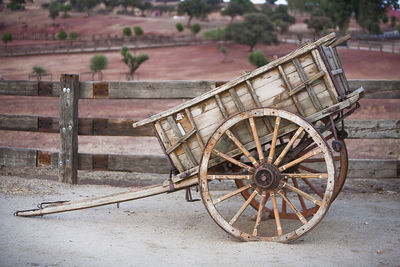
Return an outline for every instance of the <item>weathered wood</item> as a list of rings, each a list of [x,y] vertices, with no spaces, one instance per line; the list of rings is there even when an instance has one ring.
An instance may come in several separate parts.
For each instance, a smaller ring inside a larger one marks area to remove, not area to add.
[[[38,127],[38,117],[34,116],[9,115],[0,115],[0,129],[3,130],[10,130],[31,131],[37,131]]]
[[[196,136],[196,138],[200,147],[203,152],[204,149],[204,142],[201,137],[201,135],[200,135],[196,124],[194,120],[191,112],[189,108],[186,108],[185,111],[187,115],[191,125],[195,132]]]
[[[350,91],[352,91],[360,87],[363,87],[365,91],[365,95],[364,98],[377,99],[400,99],[400,80],[349,80]]]
[[[78,159],[77,155],[78,151],[78,108],[79,86],[79,75],[62,74],[60,80],[62,90],[60,97],[60,143],[61,141],[59,157],[59,180],[62,182],[76,184],[78,181],[77,173],[78,167]]]
[[[400,178],[400,172],[399,168],[400,164],[399,160],[393,159],[349,159],[349,168],[348,172],[347,177],[352,178],[396,178]]]
[[[0,95],[10,95],[31,96],[37,96],[38,94],[38,82],[32,81],[20,81],[10,80],[6,81],[4,80],[0,80]]]
[[[400,120],[345,120],[345,128],[349,134],[349,138],[356,139],[400,139]]]
[[[18,148],[14,148],[0,147],[0,165],[8,166],[23,167],[33,167],[33,168],[37,166],[36,161],[36,156],[37,152],[36,150],[22,149]]]

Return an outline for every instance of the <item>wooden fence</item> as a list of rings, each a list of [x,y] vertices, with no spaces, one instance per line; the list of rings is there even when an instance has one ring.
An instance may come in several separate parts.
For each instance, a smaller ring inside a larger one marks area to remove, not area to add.
[[[60,97],[60,117],[46,117],[27,115],[0,115],[0,130],[24,131],[54,133],[60,133],[61,147],[60,152],[53,152],[29,149],[21,149],[6,147],[0,147],[0,165],[33,168],[50,167],[58,170],[60,180],[65,182],[78,183],[77,170],[94,170],[140,172],[168,173],[170,169],[168,162],[163,155],[118,155],[78,153],[77,135],[136,136],[154,136],[151,128],[146,126],[135,129],[131,127],[133,120],[125,119],[95,118],[77,118],[78,99],[144,99],[189,99],[198,96],[223,83],[212,81],[138,81],[126,82],[113,81],[107,82],[79,82],[78,75],[62,75],[60,82],[12,81],[0,81],[0,95],[29,96],[43,96]],[[345,125],[351,139],[400,139],[400,120],[346,120]],[[388,178],[399,177],[399,161],[395,159],[369,160],[350,159],[349,177],[382,178]],[[383,99],[400,99],[400,81],[372,80],[349,80],[350,86],[353,90],[363,85],[366,92],[364,98]]]
[[[170,36],[158,35],[146,35],[138,37],[130,37],[112,36],[114,37],[99,35],[92,38],[79,39],[75,41],[65,40],[51,40],[47,42],[43,42],[38,44],[32,44],[34,43],[16,45],[0,46],[0,56],[10,56],[29,55],[46,54],[69,53],[95,52],[116,51],[120,50],[123,45],[125,45],[130,48],[146,48],[172,46],[191,45],[207,43],[209,42],[205,40],[191,35]]]

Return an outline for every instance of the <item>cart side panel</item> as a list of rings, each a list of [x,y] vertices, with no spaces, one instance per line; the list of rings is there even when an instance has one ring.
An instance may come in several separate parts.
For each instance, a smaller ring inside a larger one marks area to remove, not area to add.
[[[168,153],[177,155],[171,159],[176,166],[181,165],[185,171],[198,166],[202,156],[203,146],[218,126],[231,116],[238,112],[258,107],[279,107],[307,117],[325,108],[337,103],[337,95],[323,62],[315,51],[310,51],[263,73],[206,99],[159,121],[169,141],[166,147]],[[233,128],[235,134],[244,145],[253,142],[250,126],[244,122]],[[260,135],[268,140],[267,136],[271,136],[273,121],[263,120],[256,120],[257,125],[261,128]],[[237,149],[227,137],[218,148],[225,152]],[[187,112],[190,112],[191,120],[189,120]]]

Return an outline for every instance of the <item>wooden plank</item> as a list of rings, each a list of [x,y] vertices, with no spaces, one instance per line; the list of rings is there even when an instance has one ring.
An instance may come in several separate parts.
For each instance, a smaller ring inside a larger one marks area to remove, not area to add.
[[[292,60],[300,77],[302,81],[305,85],[307,91],[314,106],[317,110],[318,111],[322,110],[322,106],[315,93],[312,87],[307,83],[308,79],[298,59],[296,58]]]
[[[349,165],[348,178],[376,178],[378,179],[383,178],[400,178],[399,169],[399,161],[395,159],[349,159]]]
[[[183,141],[182,146],[185,152],[185,155],[189,161],[192,168],[198,164],[190,149],[186,143],[184,142]],[[177,138],[178,139],[182,138],[183,136],[180,132],[179,128],[177,126],[173,117],[169,115],[167,119],[173,131]]]
[[[345,128],[349,134],[349,138],[356,139],[400,139],[400,120],[345,120]]]
[[[349,80],[350,91],[353,91],[360,87],[363,87],[365,91],[365,95],[364,98],[375,99],[400,99],[400,80]]]
[[[109,82],[109,98],[114,98],[123,99],[127,98],[146,99],[166,99],[170,98],[185,99],[190,99],[201,95],[215,87],[215,82],[205,81],[141,81],[139,82]]]
[[[10,115],[0,115],[0,130],[6,130],[27,131],[37,131],[38,127],[38,117],[36,116],[11,115]]]
[[[5,81],[7,80],[0,80],[0,95],[9,95],[30,96],[37,96],[38,94],[38,82],[36,81],[23,81],[11,80]]]
[[[37,151],[35,150],[16,148],[0,147],[0,166],[2,165],[6,166],[25,167],[36,167],[36,159]]]
[[[189,120],[192,127],[195,131],[196,137],[198,144],[202,151],[204,151],[204,141],[202,139],[198,129],[191,112],[189,108],[186,108],[185,111],[187,115]]]
[[[78,108],[79,86],[79,75],[62,74],[60,80],[62,91],[60,97],[60,138],[59,169],[59,180],[62,182],[75,184],[79,181],[77,175],[78,159],[77,155],[78,149]]]

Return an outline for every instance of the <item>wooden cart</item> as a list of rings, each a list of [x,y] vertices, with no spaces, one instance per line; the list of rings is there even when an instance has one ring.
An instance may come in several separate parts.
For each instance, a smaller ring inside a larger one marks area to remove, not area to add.
[[[343,126],[338,129],[343,119],[356,109],[362,88],[350,93],[335,46],[347,38],[336,40],[334,32],[314,42],[306,44],[289,54],[178,106],[133,124],[133,128],[151,123],[162,148],[171,165],[171,178],[162,184],[122,193],[90,199],[60,203],[41,204],[38,209],[15,212],[16,216],[35,216],[117,203],[174,191],[198,185],[203,202],[210,215],[221,228],[231,235],[243,241],[269,241],[288,242],[296,239],[310,230],[321,220],[344,183],[347,171],[347,150],[343,140],[346,136]],[[190,191],[186,192],[190,201]]]

